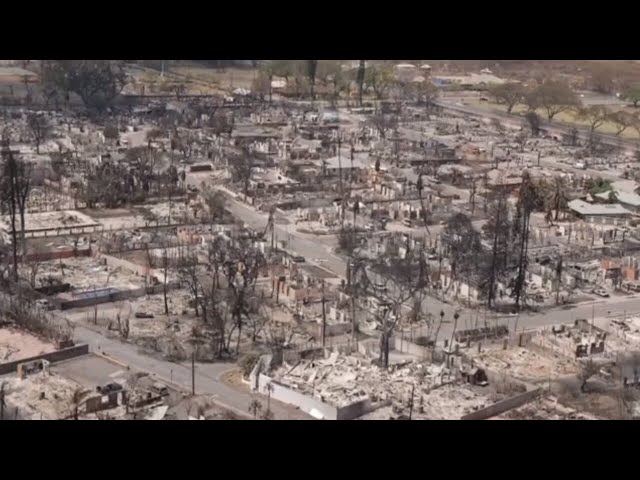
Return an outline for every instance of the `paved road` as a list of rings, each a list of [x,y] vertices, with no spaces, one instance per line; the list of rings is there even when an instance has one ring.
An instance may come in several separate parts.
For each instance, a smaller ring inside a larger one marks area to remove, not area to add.
[[[323,240],[320,235],[311,239],[310,235],[297,232],[293,225],[278,225],[277,218],[274,227],[276,241],[285,241],[289,252],[304,256],[307,260],[319,258],[325,260],[319,264],[342,277],[346,276],[346,264],[343,259],[332,253],[332,243],[327,239]],[[251,228],[257,231],[264,231],[268,221],[268,214],[258,211],[244,203],[234,199],[227,189],[223,187],[216,187],[222,192],[226,194],[228,199],[226,207],[234,216],[243,221]]]
[[[434,102],[434,104],[446,110],[466,115],[487,118],[495,118],[501,120],[519,124],[523,121],[522,117],[513,114],[466,105],[458,105],[456,101],[449,98],[450,99],[440,99]],[[609,135],[594,132],[593,136],[604,144],[615,146],[625,146],[632,150],[640,150],[640,142],[635,140],[625,139]],[[540,127],[552,134],[560,135],[570,133],[573,127],[563,125],[553,122],[553,123],[541,119]],[[576,127],[578,132],[578,138],[582,140],[587,140],[590,134],[587,128]]]
[[[166,381],[170,380],[187,391],[191,391],[192,377],[191,365],[189,363],[179,364],[156,358],[140,351],[139,347],[113,339],[108,338],[96,331],[77,325],[74,332],[75,341],[89,344],[92,351],[104,353],[118,361],[130,366],[136,369],[152,373]],[[222,363],[208,364],[196,363],[195,376],[196,393],[210,395],[222,405],[240,414],[247,415],[248,406],[254,397],[250,394],[233,388],[222,382],[221,377],[224,373],[234,368],[234,364]],[[276,419],[299,419],[310,418],[300,411],[272,400],[271,408]],[[266,403],[266,399],[260,398],[262,404]]]
[[[610,314],[618,314],[640,312],[640,295],[636,297],[602,299],[569,308],[552,308],[537,313],[529,312],[516,316],[500,315],[480,309],[471,310],[457,304],[447,303],[431,296],[427,297],[424,302],[424,311],[438,316],[441,310],[445,312],[445,321],[440,332],[440,339],[449,337],[453,329],[452,319],[455,312],[460,313],[457,329],[470,328],[477,324],[484,325],[485,321],[490,325],[501,324],[519,330],[563,323],[571,323],[578,318],[605,318]],[[321,264],[341,277],[346,273],[346,263],[344,259],[332,253],[329,245],[322,243],[322,237],[312,240],[290,228],[276,225],[277,238],[289,240],[290,248],[308,259],[318,258],[326,260]],[[227,205],[230,211],[253,228],[264,229],[267,222],[267,214],[255,210],[242,202],[229,198]]]

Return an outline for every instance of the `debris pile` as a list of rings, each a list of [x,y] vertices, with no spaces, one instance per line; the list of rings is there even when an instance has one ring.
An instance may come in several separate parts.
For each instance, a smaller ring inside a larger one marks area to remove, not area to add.
[[[390,407],[383,407],[378,415],[387,416],[386,410],[408,411],[413,396],[414,411],[416,418],[456,418],[491,403],[487,395],[468,386],[459,384],[453,372],[443,366],[438,365],[407,362],[388,370],[383,369],[371,364],[368,360],[353,355],[343,356],[334,351],[329,358],[306,361],[302,360],[294,365],[284,365],[273,374],[274,380],[299,392],[314,396],[322,401],[338,407],[343,407],[368,398],[374,403],[390,404]]]

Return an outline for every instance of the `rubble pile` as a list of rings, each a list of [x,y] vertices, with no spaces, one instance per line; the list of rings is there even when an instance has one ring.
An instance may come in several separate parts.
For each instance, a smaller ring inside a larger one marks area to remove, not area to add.
[[[480,394],[465,386],[456,384],[452,374],[447,368],[437,365],[408,362],[390,370],[382,369],[372,364],[366,359],[355,356],[341,356],[336,351],[327,359],[301,361],[294,365],[284,365],[274,373],[274,379],[284,385],[338,407],[342,407],[367,398],[374,402],[390,402],[390,408],[383,407],[378,415],[385,416],[388,408],[397,411],[406,409],[411,401],[413,391],[416,418],[431,418],[435,419],[456,418],[491,403],[486,395]]]
[[[609,328],[618,338],[613,337],[609,341],[615,343],[616,339],[619,342],[623,340],[623,343],[627,344],[627,349],[630,343],[634,345],[640,344],[640,317],[632,316],[624,319],[616,320],[611,320],[609,323]],[[616,349],[614,345],[612,349]]]
[[[60,376],[43,372],[38,374],[29,376],[24,379],[13,378],[5,382],[6,403],[14,408],[18,408],[21,416],[30,419],[46,419],[53,420],[66,418],[73,413],[73,404],[72,399],[74,394],[80,387],[77,383]]]
[[[540,398],[515,409],[510,410],[492,419],[509,420],[598,420],[596,416],[589,413],[580,412],[575,409],[561,405],[555,397]]]
[[[631,346],[640,340],[640,335],[635,340],[633,333],[629,337],[621,326],[622,322],[609,321],[609,329],[616,334],[610,335],[596,327],[593,332],[582,330],[578,328],[569,328],[559,333],[554,333],[547,331],[541,331],[532,338],[532,343],[537,346],[566,358],[572,359],[576,358],[578,349],[582,348],[584,352],[590,352],[589,348],[593,345],[599,346],[604,341],[604,349],[602,352],[593,350],[592,354],[596,354],[604,358],[615,358],[618,353],[628,351]]]
[[[504,372],[508,375],[518,379],[530,381],[542,381],[560,376],[576,374],[579,370],[578,365],[574,359],[549,350],[533,349],[518,347],[510,348],[505,350],[497,346],[474,356],[474,361],[478,364],[491,370]]]
[[[136,276],[129,271],[121,267],[109,267],[102,261],[93,257],[75,257],[59,260],[42,262],[37,264],[38,283],[43,285],[52,280],[71,284],[73,290],[78,291],[112,287],[125,289],[140,288],[143,284],[143,280],[134,283]],[[32,267],[25,265],[23,275],[28,278]]]

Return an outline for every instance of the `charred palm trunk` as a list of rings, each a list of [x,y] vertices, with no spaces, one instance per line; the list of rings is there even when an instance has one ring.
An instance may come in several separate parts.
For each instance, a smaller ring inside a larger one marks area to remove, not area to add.
[[[515,306],[518,311],[520,308],[520,301],[523,295],[525,288],[525,278],[528,261],[528,244],[530,213],[526,208],[522,222],[521,239],[519,259],[518,274],[515,286],[516,291],[515,302]]]
[[[488,295],[487,308],[491,309],[495,295],[495,288],[496,274],[498,257],[499,227],[498,229],[499,222],[496,222],[496,226],[494,234],[492,253],[491,262],[489,283],[488,290]]]
[[[360,106],[362,106],[363,100],[363,93],[365,73],[366,61],[361,59],[360,61],[357,73],[358,95],[358,101]]]

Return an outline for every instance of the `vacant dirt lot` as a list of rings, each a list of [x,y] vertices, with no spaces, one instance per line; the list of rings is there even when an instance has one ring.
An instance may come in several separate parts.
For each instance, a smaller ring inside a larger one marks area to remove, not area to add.
[[[45,341],[29,333],[17,329],[13,327],[0,328],[0,363],[4,363],[31,357],[54,351],[55,347],[52,343]]]

